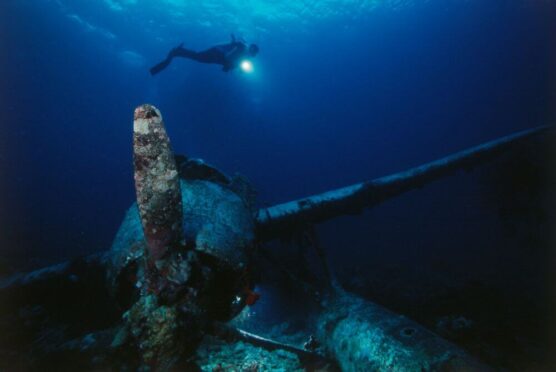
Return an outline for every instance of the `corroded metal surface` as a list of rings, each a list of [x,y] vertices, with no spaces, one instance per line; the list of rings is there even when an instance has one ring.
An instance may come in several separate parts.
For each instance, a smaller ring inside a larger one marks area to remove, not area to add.
[[[199,251],[212,255],[223,262],[235,267],[241,266],[253,245],[254,238],[252,212],[247,208],[243,199],[230,190],[217,184],[202,180],[180,180],[183,213],[182,230],[184,235],[192,247]],[[146,240],[141,224],[141,220],[138,207],[135,203],[128,211],[116,236],[112,248],[113,256],[116,260],[115,265],[120,267],[126,259],[134,259],[136,255],[131,248]]]
[[[403,316],[395,314],[378,305],[338,289],[325,304],[324,310],[318,318],[318,338],[324,345],[326,349],[338,362],[344,372],[360,371],[486,371],[490,370],[458,347]]]
[[[215,257],[228,264],[238,268],[245,264],[254,240],[254,223],[252,214],[243,201],[237,194],[217,184],[201,180],[192,180],[190,181],[182,181],[182,196],[184,204],[184,229],[186,238],[194,241],[195,249]]]
[[[323,222],[343,215],[360,214],[364,209],[372,207],[399,195],[451,174],[460,169],[470,169],[475,166],[482,164],[507,151],[513,146],[519,144],[532,137],[543,133],[553,128],[550,126],[542,126],[502,137],[404,171],[323,193],[261,209],[257,214],[257,234],[260,239],[267,240],[278,238],[297,226],[303,226]]]
[[[397,174],[262,210],[255,214],[253,208],[254,192],[242,177],[230,178],[200,161],[181,158],[179,172],[159,110],[149,105],[142,105],[134,111],[134,161],[137,202],[129,210],[108,253],[75,263],[68,263],[11,278],[0,284],[0,300],[10,298],[14,305],[2,314],[1,329],[4,334],[16,333],[24,326],[29,334],[18,344],[10,341],[9,353],[0,350],[6,356],[11,355],[8,364],[65,366],[71,359],[78,370],[83,367],[120,366],[128,371],[149,367],[162,370],[179,369],[195,351],[202,337],[215,321],[228,321],[244,307],[253,284],[248,274],[250,257],[255,243],[291,234],[296,228],[367,208],[459,169],[476,165],[545,128],[512,135]],[[459,348],[406,318],[390,312],[380,306],[337,289],[325,297],[317,322],[320,326],[316,339],[345,371],[379,370],[480,370],[484,368]],[[245,341],[260,343],[262,339],[237,332]],[[264,345],[273,347],[279,345],[264,339]],[[31,349],[34,353],[32,360],[25,360]],[[62,293],[64,302],[55,298]]]
[[[182,216],[179,177],[173,153],[164,126],[160,111],[151,105],[141,105],[134,112],[133,146],[134,154],[134,175],[137,200],[143,228],[151,259],[155,261],[164,257],[170,247],[180,244],[183,238],[181,222]]]

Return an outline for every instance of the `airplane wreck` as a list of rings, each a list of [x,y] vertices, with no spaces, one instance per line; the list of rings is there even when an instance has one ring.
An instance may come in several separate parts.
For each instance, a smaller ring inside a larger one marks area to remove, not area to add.
[[[136,200],[125,216],[110,250],[27,273],[17,274],[0,282],[0,334],[4,335],[0,348],[0,368],[20,370],[43,368],[85,370],[193,370],[206,368],[196,362],[200,347],[207,339],[227,343],[241,342],[271,352],[282,351],[302,369],[355,371],[368,370],[446,370],[450,371],[489,370],[486,366],[458,347],[409,319],[343,290],[328,267],[325,253],[316,246],[323,275],[319,283],[293,278],[308,287],[318,311],[313,320],[315,332],[305,345],[291,345],[255,335],[229,323],[246,307],[256,302],[259,294],[254,291],[258,264],[264,257],[265,243],[308,231],[314,235],[313,225],[344,215],[352,215],[459,170],[467,170],[486,162],[535,136],[546,134],[550,127],[541,127],[513,134],[399,173],[267,208],[256,209],[254,190],[242,176],[230,177],[201,161],[174,155],[160,112],[152,105],[142,105],[135,110],[133,135]],[[210,370],[226,369],[225,365],[218,365]]]

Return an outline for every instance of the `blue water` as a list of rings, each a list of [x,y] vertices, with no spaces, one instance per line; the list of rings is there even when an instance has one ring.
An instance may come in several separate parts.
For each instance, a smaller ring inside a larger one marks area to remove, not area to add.
[[[283,1],[271,6],[263,1],[108,0],[100,1],[43,0],[29,1],[7,0],[0,2],[0,106],[1,248],[2,271],[28,268],[108,248],[126,210],[134,199],[131,141],[133,107],[143,103],[154,103],[162,112],[175,152],[203,159],[229,173],[238,172],[248,177],[258,191],[261,207],[399,171],[512,132],[554,122],[556,118],[556,5],[550,1],[459,0],[403,1]],[[498,248],[513,240],[505,235],[495,210],[483,200],[480,178],[475,172],[449,178],[385,204],[359,217],[346,217],[321,226],[321,237],[338,267],[358,264],[360,272],[368,272],[375,264],[438,260],[452,262],[448,269],[467,274],[481,266],[495,277],[490,269],[501,257]],[[224,73],[217,67],[177,59],[160,74],[152,78],[147,71],[181,41],[189,48],[202,49],[227,40],[232,32],[261,47],[252,74]]]
[[[19,1],[2,1],[2,123],[1,127],[2,215],[4,256],[27,260],[37,257],[52,260],[107,248],[125,210],[133,199],[131,152],[132,109],[147,101],[161,108],[176,152],[204,159],[230,173],[237,171],[249,177],[258,190],[260,204],[271,204],[397,171],[510,132],[550,122],[555,116],[554,103],[554,4],[540,1],[433,1],[319,2],[285,1],[272,7],[258,1],[230,1],[193,5],[186,1]],[[224,73],[217,67],[177,59],[168,70],[153,78],[147,69],[164,57],[169,49],[183,41],[187,47],[199,50],[227,39],[232,31],[261,47],[254,74]]]

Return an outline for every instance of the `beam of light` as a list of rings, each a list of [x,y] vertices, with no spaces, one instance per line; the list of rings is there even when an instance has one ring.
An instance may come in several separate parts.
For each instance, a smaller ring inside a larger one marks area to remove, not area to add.
[[[252,62],[248,60],[244,60],[240,63],[240,67],[242,71],[246,73],[250,73],[254,70]]]

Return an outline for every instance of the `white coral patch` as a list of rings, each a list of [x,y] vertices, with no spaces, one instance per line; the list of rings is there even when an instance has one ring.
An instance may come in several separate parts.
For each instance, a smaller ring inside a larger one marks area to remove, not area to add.
[[[139,118],[134,121],[134,132],[141,134],[148,134],[149,132],[149,122],[147,119]]]

